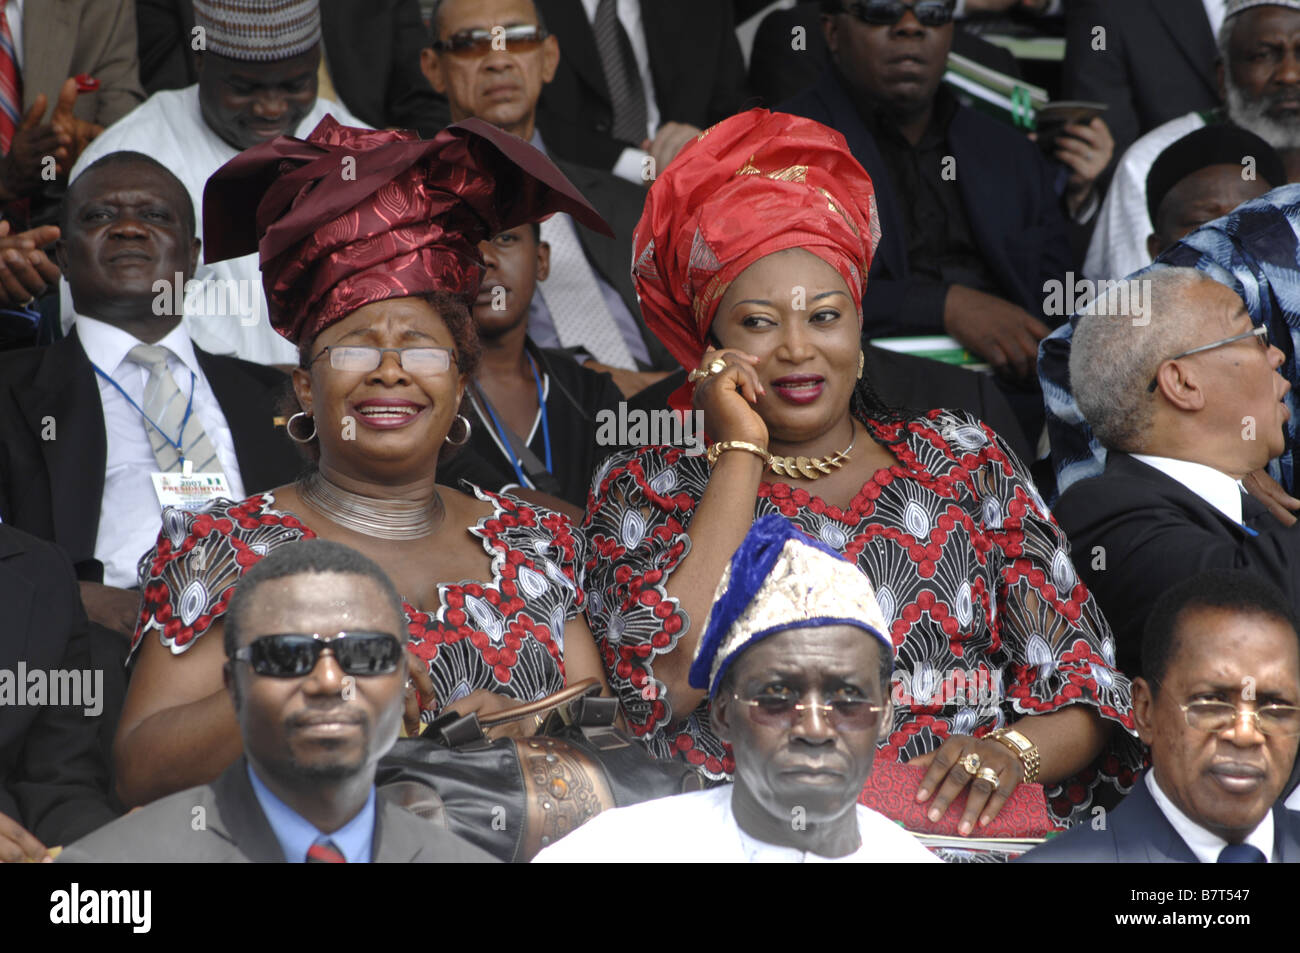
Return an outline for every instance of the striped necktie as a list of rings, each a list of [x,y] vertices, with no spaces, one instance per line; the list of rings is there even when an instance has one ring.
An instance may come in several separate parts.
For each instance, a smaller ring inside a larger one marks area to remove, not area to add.
[[[186,411],[191,402],[192,394],[188,396],[182,394],[167,366],[168,350],[162,346],[141,344],[132,348],[126,359],[149,369],[150,375],[145,385],[143,409],[149,421],[146,425],[155,459],[163,473],[181,469],[183,460],[192,460],[194,472],[213,473],[224,472],[216,452],[199,419],[192,411],[186,420]],[[183,448],[183,454],[177,452],[176,442]]]
[[[555,215],[541,224],[541,239],[550,246],[550,274],[537,288],[550,311],[557,336],[564,347],[581,346],[598,361],[618,369],[637,370],[636,362],[611,313],[578,238],[575,225],[567,215]]]
[[[647,134],[647,108],[643,86],[629,38],[617,15],[617,0],[600,0],[594,17],[593,28],[599,57],[610,93],[613,112],[613,137],[639,148]]]
[[[342,852],[334,842],[325,835],[320,835],[308,849],[305,858],[305,863],[347,863],[346,859]]]
[[[0,0],[0,154],[9,154],[13,138],[21,117],[21,87],[15,47],[5,11],[9,0]]]

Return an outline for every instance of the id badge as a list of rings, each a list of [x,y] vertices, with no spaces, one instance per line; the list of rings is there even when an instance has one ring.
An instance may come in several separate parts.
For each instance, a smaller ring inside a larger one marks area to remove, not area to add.
[[[200,510],[213,500],[222,497],[231,498],[231,492],[224,473],[192,473],[156,472],[150,473],[160,507],[172,506],[189,511]]]

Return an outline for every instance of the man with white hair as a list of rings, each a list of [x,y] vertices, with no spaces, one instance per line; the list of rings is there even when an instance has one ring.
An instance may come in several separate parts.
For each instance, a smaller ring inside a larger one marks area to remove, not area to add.
[[[1191,112],[1164,123],[1137,140],[1120,158],[1095,227],[1082,271],[1092,280],[1120,278],[1152,262],[1145,241],[1154,230],[1146,202],[1147,176],[1155,160],[1169,145],[1207,124],[1230,122],[1260,136],[1282,156],[1292,183],[1300,179],[1300,0],[1228,0],[1218,36],[1217,76],[1224,108]],[[1255,164],[1242,155],[1243,178],[1255,178]]]
[[[1097,599],[1116,634],[1118,666],[1130,676],[1138,675],[1141,634],[1152,603],[1170,586],[1198,572],[1215,568],[1249,569],[1270,580],[1295,602],[1300,593],[1300,535],[1282,525],[1261,503],[1244,493],[1240,481],[1283,453],[1289,410],[1283,400],[1291,386],[1279,373],[1283,352],[1269,344],[1267,326],[1255,326],[1239,294],[1194,268],[1176,267],[1147,272],[1147,309],[1142,321],[1123,315],[1104,297],[1077,324],[1070,360],[1071,382],[1081,411],[1108,452],[1105,474],[1074,484],[1059,500],[1053,512],[1074,546],[1078,571]]]
[[[87,146],[71,173],[71,179],[102,156],[123,150],[147,153],[175,172],[189,191],[198,217],[198,235],[203,235],[204,187],[210,175],[244,149],[280,135],[307,136],[327,113],[346,125],[365,126],[340,104],[317,96],[321,28],[318,0],[193,0],[196,32],[192,43],[198,58],[199,83],[182,89],[159,91]],[[297,365],[297,350],[270,327],[256,254],[217,263],[201,262],[195,274],[203,293],[188,295],[183,322],[195,344],[211,353],[233,355],[256,363]],[[74,317],[70,287],[62,282],[62,322],[66,334]],[[154,307],[174,310],[184,291],[161,293]]]

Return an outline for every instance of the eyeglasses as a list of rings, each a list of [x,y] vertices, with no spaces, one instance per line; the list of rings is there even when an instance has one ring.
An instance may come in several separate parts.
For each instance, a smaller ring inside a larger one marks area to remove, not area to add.
[[[504,49],[509,52],[518,53],[529,52],[539,47],[549,34],[543,27],[525,24],[489,29],[474,29],[459,31],[446,40],[437,40],[432,47],[439,52],[446,52],[461,58],[482,58],[494,50]]]
[[[1270,346],[1267,327],[1262,325],[1249,331],[1191,349],[1166,359],[1166,361],[1177,360],[1195,354],[1210,350],[1252,337],[1258,338],[1266,354]],[[1148,393],[1154,393],[1158,385],[1158,372],[1150,381],[1148,388]]]
[[[951,22],[953,18],[955,4],[950,0],[920,0],[910,5],[898,0],[858,0],[847,4],[843,12],[849,13],[865,24],[890,26],[898,24],[910,8],[921,25],[928,27],[939,27]]]
[[[1238,718],[1243,714],[1253,720],[1259,732],[1272,736],[1300,736],[1300,707],[1280,704],[1269,704],[1256,709],[1239,709],[1231,703],[1206,700],[1193,702],[1180,706],[1190,727],[1212,733],[1217,733],[1234,726]]]
[[[249,663],[257,675],[281,678],[303,677],[314,669],[323,651],[328,648],[346,674],[357,676],[372,676],[392,674],[403,661],[403,645],[394,634],[367,631],[341,632],[330,638],[318,634],[274,634],[258,637],[248,645],[237,649],[232,658]]]
[[[755,721],[761,724],[784,728],[792,727],[808,709],[817,709],[838,730],[865,730],[873,727],[887,706],[873,703],[868,699],[854,694],[840,694],[823,703],[801,701],[801,694],[793,692],[765,692],[751,698],[744,698],[733,692],[734,699],[750,707]]]
[[[431,376],[444,373],[450,369],[455,355],[452,349],[439,347],[382,348],[371,346],[326,346],[310,363],[314,363],[328,352],[331,367],[337,370],[352,372],[369,372],[379,367],[385,354],[389,352],[396,353],[402,368],[414,375],[421,376]]]

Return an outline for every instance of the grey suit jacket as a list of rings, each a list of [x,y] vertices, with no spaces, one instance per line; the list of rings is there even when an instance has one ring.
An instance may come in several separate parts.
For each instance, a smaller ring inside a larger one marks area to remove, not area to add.
[[[1087,824],[1076,827],[1021,856],[1017,862],[1042,863],[1197,863],[1198,859],[1159,808],[1144,779],[1140,778],[1129,795],[1110,813],[1104,830],[1094,830]],[[1287,810],[1280,803],[1273,808],[1275,849],[1281,863],[1300,863],[1300,813]]]
[[[108,127],[145,99],[138,77],[137,30],[132,0],[40,0],[24,4],[22,37],[23,63],[21,74],[24,113],[41,92],[48,96],[47,118],[66,78],[84,73],[100,81],[99,91],[79,96],[73,113],[79,118]]]
[[[203,862],[208,863],[285,862],[279,841],[260,807],[247,774],[246,762],[242,757],[211,784],[195,787],[154,802],[98,830],[67,847],[57,861],[72,863],[111,862]],[[372,861],[379,863],[435,862],[498,862],[491,855],[381,797],[377,799]]]

